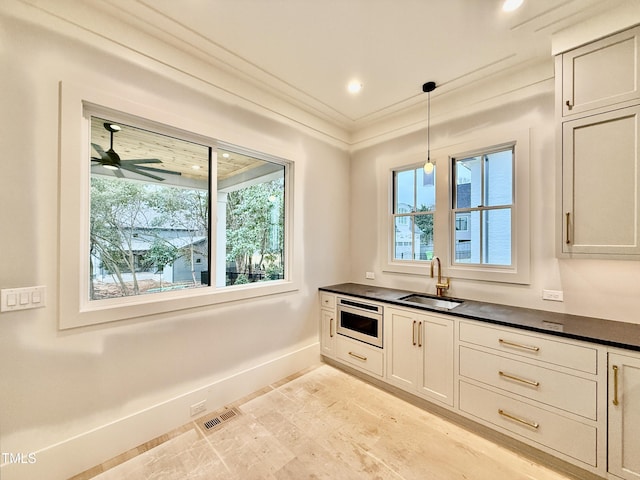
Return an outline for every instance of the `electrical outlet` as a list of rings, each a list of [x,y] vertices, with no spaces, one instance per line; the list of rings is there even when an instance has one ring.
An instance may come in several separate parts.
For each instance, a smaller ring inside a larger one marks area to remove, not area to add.
[[[206,400],[201,401],[195,404],[191,405],[190,410],[191,417],[197,415],[206,411]]]
[[[547,300],[554,301],[563,302],[563,291],[553,290],[549,290],[543,289],[543,291],[542,296],[543,300]]]
[[[366,272],[365,274],[365,278],[367,279],[371,279],[371,280],[375,279],[375,273],[373,272]]]

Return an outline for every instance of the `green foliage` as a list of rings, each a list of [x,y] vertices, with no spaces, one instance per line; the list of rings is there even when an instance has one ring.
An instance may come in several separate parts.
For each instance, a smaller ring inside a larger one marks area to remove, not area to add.
[[[180,251],[157,233],[161,227],[171,227],[183,229],[193,239],[198,236],[206,236],[208,219],[208,192],[170,187],[150,183],[136,182],[115,178],[101,177],[94,175],[91,179],[90,242],[90,250],[92,257],[100,258],[102,267],[118,281],[123,296],[140,293],[136,273],[139,268],[162,267],[172,263],[183,254],[190,253],[186,258],[193,258],[193,250],[188,252]],[[152,244],[141,258],[136,246],[140,242]],[[132,275],[132,291],[123,277],[124,272]],[[207,255],[208,247],[205,243],[202,254]]]
[[[423,243],[429,244],[433,242],[433,214],[418,215],[420,214],[414,216],[414,218],[416,225],[424,237]],[[430,212],[432,209],[424,205],[421,205],[417,212]]]
[[[144,255],[142,265],[145,268],[149,268],[154,266],[161,270],[167,265],[173,263],[180,255],[180,250],[167,242],[160,239],[156,238],[149,250]]]
[[[239,275],[238,275],[234,283],[236,285],[245,284],[249,283],[249,279],[247,275],[245,274],[241,274]]]
[[[250,186],[246,188],[228,193],[227,202],[227,262],[235,262],[237,272],[251,272],[256,265],[260,269],[264,269],[265,259],[269,259],[269,264],[276,263],[275,268],[281,268],[283,249],[284,201],[283,203],[284,185],[283,178]],[[278,235],[274,245],[273,235]]]

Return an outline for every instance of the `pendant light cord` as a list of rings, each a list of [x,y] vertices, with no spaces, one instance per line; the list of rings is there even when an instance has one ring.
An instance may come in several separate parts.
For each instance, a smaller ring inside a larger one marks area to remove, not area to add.
[[[430,94],[431,92],[429,90],[428,95],[428,116],[427,135],[428,151],[428,155],[427,162],[430,162]]]

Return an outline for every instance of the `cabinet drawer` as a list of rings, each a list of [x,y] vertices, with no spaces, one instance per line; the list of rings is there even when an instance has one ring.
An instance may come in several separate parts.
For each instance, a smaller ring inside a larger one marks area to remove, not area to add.
[[[460,322],[460,341],[466,342],[490,348],[507,353],[515,354],[545,362],[593,374],[597,374],[597,349],[589,347],[580,346],[559,340],[553,340],[543,335],[525,334],[509,329],[502,329],[475,324]]]
[[[325,293],[321,292],[320,297],[321,304],[321,308],[334,309],[336,305],[336,296],[334,295],[329,293]]]
[[[379,376],[383,376],[383,365],[384,361],[383,352],[381,349],[366,344],[337,334],[336,339],[336,355],[338,359],[365,371]]]
[[[556,371],[543,366],[523,362],[461,346],[459,367],[461,375],[478,381],[528,398],[593,420],[597,418],[596,402],[597,398],[597,385],[595,381]]]
[[[597,441],[596,428],[528,404],[501,395],[461,381],[460,386],[460,409],[465,412],[484,421],[556,451],[595,467]]]

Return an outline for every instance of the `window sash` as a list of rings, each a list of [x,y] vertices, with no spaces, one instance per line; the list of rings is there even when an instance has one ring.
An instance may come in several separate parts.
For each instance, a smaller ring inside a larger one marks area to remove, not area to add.
[[[514,218],[513,213],[515,205],[515,145],[484,150],[481,150],[471,154],[451,158],[452,178],[451,237],[452,265],[477,266],[490,266],[511,267],[514,263]],[[496,154],[510,152],[509,178],[509,191],[510,203],[487,205],[490,201],[488,183],[487,164],[490,160],[490,155]],[[487,227],[492,212],[502,212],[509,211],[508,248],[509,261],[492,262],[492,247]],[[462,184],[458,183],[459,172],[462,162],[479,157],[478,178],[475,183],[470,178],[469,206],[462,207],[458,206],[462,199],[461,188]],[[469,217],[471,224],[468,228],[473,230],[474,218],[477,224],[474,238],[460,239],[458,233],[458,219],[463,218],[464,213]],[[477,261],[461,261],[467,257],[462,252],[468,248],[462,248],[460,244],[469,241],[469,258]],[[476,197],[481,200],[481,204],[472,207],[474,197],[473,192],[474,186],[480,189]]]
[[[423,173],[422,165],[413,165],[409,167],[393,171],[393,202],[391,219],[392,233],[392,248],[390,254],[392,261],[409,262],[419,262],[430,261],[433,255],[434,231],[433,227],[436,209],[435,188],[435,167],[432,174]],[[406,179],[401,183],[401,179],[405,179],[411,171],[411,186],[406,185]],[[433,193],[427,188],[420,188],[419,179],[422,179],[422,187],[432,187]],[[403,186],[410,191],[410,195],[400,191]],[[399,211],[401,204],[407,205],[406,211]],[[406,253],[399,247],[410,247]],[[407,200],[410,196],[410,201],[400,201]],[[425,236],[427,241],[422,241]]]

